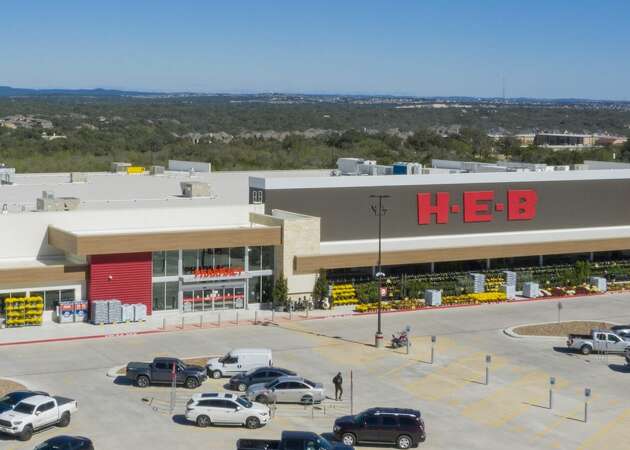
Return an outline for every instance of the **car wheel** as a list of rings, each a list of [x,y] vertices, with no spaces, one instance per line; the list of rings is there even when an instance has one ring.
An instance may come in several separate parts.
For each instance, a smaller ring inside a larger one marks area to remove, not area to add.
[[[269,400],[269,399],[266,395],[262,394],[256,396],[255,401],[259,403],[266,404],[270,403]]]
[[[211,421],[209,417],[204,415],[201,415],[197,417],[196,422],[197,426],[203,428],[207,427],[211,425]]]
[[[303,397],[302,396],[301,403],[305,405],[310,405],[314,404],[314,401],[312,396],[307,395]]]
[[[139,376],[136,381],[136,385],[141,388],[145,388],[149,386],[150,382],[149,378],[147,376],[141,375],[143,376]]]
[[[245,392],[247,389],[247,385],[244,383],[240,383],[237,388],[239,392]]]
[[[212,376],[214,379],[218,379],[221,378],[222,374],[219,370],[216,370],[212,372]]]
[[[344,433],[342,436],[341,440],[344,445],[353,447],[356,443],[356,438],[354,434],[350,433]]]
[[[26,425],[23,430],[18,436],[18,440],[23,441],[29,441],[31,438],[33,434],[33,429],[31,425]]]
[[[412,444],[412,439],[407,435],[402,435],[397,438],[397,439],[396,443],[398,448],[401,449],[407,449],[411,448]]]
[[[252,416],[247,418],[245,424],[246,428],[251,429],[255,429],[260,427],[260,420],[256,417]]]
[[[588,355],[592,352],[592,348],[588,345],[583,345],[580,350],[583,355]]]
[[[70,424],[71,418],[71,416],[69,412],[64,412],[58,424],[59,427],[66,427]]]
[[[187,377],[185,384],[186,388],[190,389],[194,389],[198,387],[199,384],[197,380],[193,377],[189,377],[188,379]]]

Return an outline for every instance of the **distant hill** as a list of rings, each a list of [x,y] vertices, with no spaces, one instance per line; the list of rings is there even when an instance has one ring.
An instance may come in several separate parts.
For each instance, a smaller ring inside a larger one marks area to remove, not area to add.
[[[0,86],[0,97],[14,97],[37,96],[56,96],[60,95],[77,96],[109,97],[116,96],[147,96],[164,95],[160,93],[133,91],[129,91],[106,89],[41,89],[15,88],[8,86]]]

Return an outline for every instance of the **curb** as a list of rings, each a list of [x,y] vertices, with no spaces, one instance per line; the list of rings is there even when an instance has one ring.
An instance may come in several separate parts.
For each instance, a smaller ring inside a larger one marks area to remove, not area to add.
[[[532,323],[515,325],[515,326],[503,329],[502,333],[512,338],[521,339],[526,339],[547,341],[560,340],[564,340],[567,338],[563,336],[548,336],[526,335],[521,335],[514,331],[515,328],[519,328],[521,327],[539,325],[555,324],[558,322],[542,322],[538,323]],[[590,322],[593,320],[572,320],[569,322]],[[608,322],[614,325],[617,323],[612,322]]]

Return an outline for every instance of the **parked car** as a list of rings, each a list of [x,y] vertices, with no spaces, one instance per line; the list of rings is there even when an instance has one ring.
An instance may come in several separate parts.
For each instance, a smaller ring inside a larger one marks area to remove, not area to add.
[[[614,332],[606,329],[593,329],[590,335],[568,334],[567,346],[572,349],[579,350],[582,354],[587,355],[594,351],[596,352],[619,353],[624,353],[626,348],[630,347],[630,336],[625,339]]]
[[[630,336],[630,325],[615,325],[610,328],[610,330],[614,332],[620,336],[624,338],[626,338]]]
[[[68,398],[44,395],[36,395],[23,400],[16,404],[14,408],[0,414],[0,432],[14,436],[22,441],[26,441],[30,440],[34,432],[56,425],[60,427],[65,427],[69,425],[71,420],[71,415],[77,411],[78,406],[76,401]]]
[[[88,438],[76,436],[77,437],[69,436],[57,436],[46,441],[36,446],[34,450],[95,450],[92,441]]]
[[[272,352],[270,349],[254,348],[243,348],[241,349],[235,349],[229,352],[223,357],[210,358],[207,363],[207,369],[208,375],[216,379],[223,377],[247,372],[258,367],[270,367],[273,365]]]
[[[321,383],[316,383],[304,378],[295,376],[284,376],[265,384],[257,384],[249,386],[247,392],[247,396],[250,400],[262,403],[293,403],[310,404],[322,402],[326,397],[325,390]]]
[[[417,446],[419,442],[424,442],[426,438],[425,427],[419,411],[411,409],[389,408],[371,408],[357,415],[340,417],[334,423],[333,432],[336,438],[340,439],[344,444],[352,446],[361,443],[380,443],[395,444],[398,448],[405,449]]]
[[[144,388],[152,384],[168,384],[172,383],[173,371],[173,366],[175,365],[176,384],[185,386],[190,389],[194,389],[201,385],[207,378],[207,374],[204,367],[192,365],[188,365],[176,358],[165,358],[161,357],[154,359],[152,363],[134,362],[130,362],[126,368],[126,377],[134,382],[139,387]]]
[[[237,450],[354,450],[353,447],[337,442],[331,442],[323,437],[311,432],[289,431],[283,431],[280,440],[238,439],[236,446]]]
[[[11,410],[21,401],[26,399],[37,395],[41,395],[48,396],[48,393],[41,391],[30,391],[24,390],[22,391],[17,391],[11,392],[3,396],[0,400],[0,413]]]
[[[232,376],[229,381],[229,387],[238,391],[245,392],[250,385],[270,382],[282,376],[297,376],[296,372],[286,369],[274,367],[260,367],[245,373]]]
[[[270,408],[265,405],[249,401],[247,398],[228,393],[205,393],[201,394],[195,394],[187,403],[185,416],[187,420],[194,422],[200,427],[206,427],[213,424],[222,425],[240,425],[252,429],[258,428],[268,423],[271,417]]]

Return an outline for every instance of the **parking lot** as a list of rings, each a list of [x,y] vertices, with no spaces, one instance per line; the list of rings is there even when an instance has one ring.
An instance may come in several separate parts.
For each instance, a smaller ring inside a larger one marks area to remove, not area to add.
[[[383,315],[385,337],[410,325],[413,344],[410,351],[372,348],[376,319],[375,315],[303,321],[274,326],[248,326],[80,341],[6,347],[0,349],[0,376],[15,379],[33,388],[78,399],[79,409],[68,429],[44,431],[25,444],[0,435],[2,449],[28,449],[58,433],[90,436],[97,449],[155,449],[190,448],[233,449],[239,437],[277,438],[282,430],[308,430],[330,434],[335,417],[350,413],[350,370],[354,380],[354,412],[376,405],[418,408],[422,411],[427,426],[427,440],[420,448],[443,449],[465,448],[470,449],[589,449],[618,448],[630,439],[630,373],[620,356],[579,355],[563,351],[564,339],[518,339],[507,337],[501,330],[513,325],[556,320],[556,301],[533,302],[390,314]],[[183,421],[184,404],[193,392],[221,390],[226,380],[210,380],[194,391],[177,388],[177,407],[173,416],[169,412],[170,387],[140,389],[105,375],[109,369],[133,361],[148,361],[157,356],[189,357],[222,354],[235,347],[272,347],[275,365],[296,370],[299,374],[324,383],[332,396],[332,377],[340,370],[344,375],[345,401],[328,400],[316,408],[280,404],[270,425],[257,430],[211,427],[203,430]],[[630,322],[630,295],[609,295],[564,301],[563,320],[604,320],[614,322]],[[583,422],[585,386],[593,390],[588,424]],[[549,376],[556,377],[554,409],[548,409]],[[489,385],[485,385],[485,355],[492,355]],[[430,364],[430,335],[437,335],[434,364]]]

